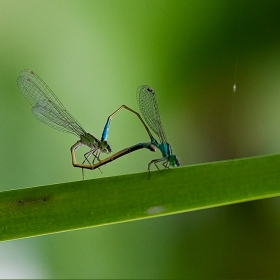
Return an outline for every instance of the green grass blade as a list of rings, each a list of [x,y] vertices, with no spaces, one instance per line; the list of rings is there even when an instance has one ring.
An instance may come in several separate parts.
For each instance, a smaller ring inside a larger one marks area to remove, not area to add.
[[[0,241],[8,240],[64,231],[88,227],[171,214],[252,200],[276,196],[280,195],[280,155],[264,156],[202,164],[151,173],[151,177],[148,181],[148,172],[136,174],[83,181],[36,187],[0,192]]]

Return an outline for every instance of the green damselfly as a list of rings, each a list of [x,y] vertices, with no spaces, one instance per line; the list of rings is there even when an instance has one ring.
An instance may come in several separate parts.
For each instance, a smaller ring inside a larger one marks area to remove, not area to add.
[[[104,160],[99,159],[102,153],[108,154],[112,152],[111,148],[107,141],[111,120],[123,109],[129,110],[137,116],[144,126],[150,138],[153,138],[151,133],[141,117],[138,113],[125,105],[123,105],[112,114],[108,118],[102,133],[101,141],[91,134],[85,131],[78,121],[69,113],[59,99],[44,81],[36,74],[33,71],[25,69],[20,74],[17,80],[19,88],[23,95],[32,107],[32,112],[37,119],[51,127],[60,131],[73,134],[80,138],[71,148],[71,153],[72,163],[74,167],[90,169],[96,169],[103,165],[129,153],[143,148],[147,148],[151,151],[155,151],[156,149],[155,145],[151,143],[140,143],[131,147],[122,150]],[[77,163],[76,154],[77,149],[83,145],[87,146],[91,149],[84,155],[84,161],[81,163]],[[89,158],[93,155],[93,159],[90,163]],[[98,160],[97,164],[94,160]]]

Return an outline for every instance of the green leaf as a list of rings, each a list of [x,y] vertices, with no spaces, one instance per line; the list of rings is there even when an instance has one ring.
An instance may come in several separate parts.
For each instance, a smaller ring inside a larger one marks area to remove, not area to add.
[[[89,227],[166,215],[241,202],[276,196],[280,195],[280,155],[270,155],[264,156],[224,161],[195,165],[167,170],[152,172],[149,180],[147,171],[144,173],[51,185],[0,192],[0,241],[15,239]]]

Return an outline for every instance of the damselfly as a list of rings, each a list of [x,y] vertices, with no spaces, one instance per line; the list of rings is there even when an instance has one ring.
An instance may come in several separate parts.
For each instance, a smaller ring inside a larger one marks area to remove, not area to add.
[[[72,166],[89,169],[95,169],[124,155],[142,148],[146,148],[151,151],[155,151],[156,147],[150,143],[141,143],[125,149],[106,159],[101,162],[100,155],[103,153],[108,154],[112,151],[110,146],[107,141],[111,119],[123,109],[129,110],[137,116],[144,126],[151,139],[152,135],[139,114],[135,111],[124,105],[109,116],[105,125],[102,135],[101,140],[98,139],[91,134],[85,131],[78,121],[69,113],[54,93],[44,81],[36,74],[30,70],[22,70],[17,80],[19,88],[23,95],[32,107],[32,112],[36,118],[53,128],[67,133],[71,133],[81,138],[71,148]],[[76,150],[83,145],[87,145],[90,149],[84,156],[84,160],[81,164],[77,163],[76,156]],[[93,156],[93,161],[89,161],[90,156]],[[95,163],[96,158],[99,162]]]
[[[157,163],[163,161],[163,165],[165,168],[169,168],[169,166],[180,166],[179,160],[178,160],[177,156],[173,154],[172,149],[170,145],[167,141],[166,135],[163,128],[161,121],[158,107],[156,99],[156,95],[152,88],[146,85],[141,85],[143,86],[138,87],[136,96],[137,98],[138,105],[143,116],[145,120],[148,125],[159,137],[160,143],[152,136],[149,134],[151,141],[152,145],[154,145],[160,150],[162,154],[162,158],[153,160],[148,164],[148,170],[150,171],[151,164],[155,164],[158,170]]]

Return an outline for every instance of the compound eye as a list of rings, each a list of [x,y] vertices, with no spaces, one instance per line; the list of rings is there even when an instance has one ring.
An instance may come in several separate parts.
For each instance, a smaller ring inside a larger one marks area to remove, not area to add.
[[[108,145],[107,143],[106,148],[108,151],[108,152],[112,152],[111,148],[109,144]]]
[[[175,155],[175,162],[176,166],[180,166],[180,163],[177,157]]]

